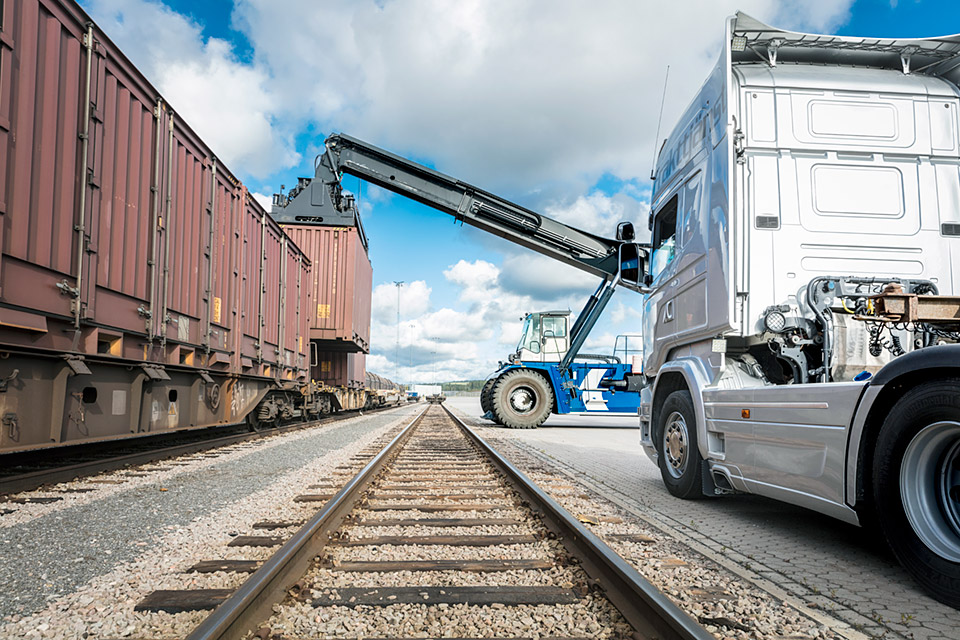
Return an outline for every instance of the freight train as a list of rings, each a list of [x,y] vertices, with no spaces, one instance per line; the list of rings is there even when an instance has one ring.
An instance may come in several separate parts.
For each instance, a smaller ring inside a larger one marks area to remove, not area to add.
[[[390,395],[366,388],[363,355],[369,348],[371,273],[366,240],[354,207],[352,223],[331,227],[307,219],[281,227],[81,8],[71,0],[25,0],[0,4],[0,325],[0,453],[248,421],[253,426],[380,404]]]

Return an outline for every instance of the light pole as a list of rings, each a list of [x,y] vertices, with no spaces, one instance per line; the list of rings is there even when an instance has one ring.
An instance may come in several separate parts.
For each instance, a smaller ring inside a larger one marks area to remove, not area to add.
[[[397,288],[397,333],[396,340],[395,363],[395,371],[397,379],[396,381],[399,385],[399,353],[400,331],[400,290],[404,283],[404,281],[394,281],[394,283]]]
[[[412,371],[414,367],[413,362],[413,354],[414,334],[415,324],[409,324],[408,339],[411,348],[408,352],[407,361],[408,359],[408,366]]]

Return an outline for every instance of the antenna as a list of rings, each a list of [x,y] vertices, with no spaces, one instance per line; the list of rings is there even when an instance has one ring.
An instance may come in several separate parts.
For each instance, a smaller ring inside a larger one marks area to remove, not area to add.
[[[667,64],[663,90],[661,100],[660,110],[653,151],[653,158],[651,168],[650,179],[654,181],[656,173],[657,148],[662,120],[663,109],[664,105],[670,66]]]

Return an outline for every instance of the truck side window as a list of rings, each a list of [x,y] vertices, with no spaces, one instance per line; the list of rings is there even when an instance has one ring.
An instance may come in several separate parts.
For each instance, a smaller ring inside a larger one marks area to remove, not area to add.
[[[684,193],[681,220],[680,218],[679,243],[680,247],[686,248],[689,243],[699,230],[699,195],[701,180],[701,174],[698,172],[686,182],[683,191]]]
[[[651,261],[651,274],[655,279],[659,274],[673,259],[675,250],[678,206],[678,195],[674,195],[654,216],[653,241],[654,252]]]

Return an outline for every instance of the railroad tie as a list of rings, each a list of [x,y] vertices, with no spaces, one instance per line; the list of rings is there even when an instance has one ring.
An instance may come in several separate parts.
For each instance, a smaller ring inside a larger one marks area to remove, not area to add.
[[[253,573],[260,564],[260,561],[248,560],[209,560],[202,561],[190,567],[186,572],[206,573],[223,572]]]
[[[379,561],[344,561],[328,569],[338,572],[389,572],[404,571],[415,572],[438,571],[474,572],[492,572],[522,570],[533,570],[550,569],[558,565],[555,561],[540,559],[493,559],[473,560],[441,559],[439,560]]]
[[[379,536],[337,540],[330,543],[341,546],[417,545],[437,545],[460,546],[490,546],[532,544],[537,542],[537,537],[529,534],[519,535],[484,535],[412,536]]]
[[[262,529],[267,530],[285,528],[297,526],[302,526],[306,520],[300,520],[296,521],[261,521],[253,524],[252,529]]]
[[[313,606],[340,606],[353,607],[362,605],[383,606],[398,604],[454,604],[483,605],[502,604],[508,606],[548,604],[572,604],[578,602],[580,598],[573,589],[551,586],[526,586],[494,585],[492,586],[477,586],[409,587],[354,587],[333,589],[313,601]]]
[[[293,501],[298,503],[309,502],[325,502],[332,498],[332,494],[303,494],[295,497]]]
[[[645,534],[635,533],[615,534],[606,534],[605,537],[615,541],[626,542],[648,543],[657,542],[656,538]]]
[[[420,511],[425,512],[448,511],[475,511],[508,510],[516,508],[514,505],[505,503],[489,504],[466,504],[462,503],[452,504],[407,504],[385,503],[370,503],[364,506],[364,508],[371,511]]]
[[[234,589],[196,589],[194,590],[158,590],[149,594],[135,606],[134,611],[140,611],[177,613],[200,610],[213,609],[233,594]]]
[[[262,547],[279,546],[284,542],[284,538],[272,536],[257,536],[241,535],[234,538],[226,545],[232,547],[245,546]]]
[[[491,525],[498,526],[523,525],[525,521],[509,518],[424,518],[420,519],[364,519],[354,524],[358,526],[405,526],[450,527],[467,527]]]

